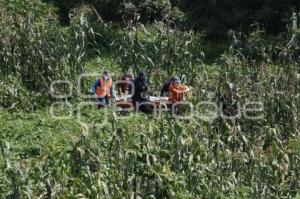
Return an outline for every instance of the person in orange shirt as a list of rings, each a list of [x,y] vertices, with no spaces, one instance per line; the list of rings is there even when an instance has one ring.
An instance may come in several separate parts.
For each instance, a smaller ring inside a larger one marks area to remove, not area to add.
[[[110,80],[110,76],[109,72],[105,71],[104,70],[102,77],[96,80],[94,84],[93,85],[92,90],[94,94],[97,98],[99,103],[98,106],[98,108],[103,107],[108,105],[111,98],[115,98],[114,94],[113,83],[111,79]]]
[[[179,77],[174,77],[174,79],[172,83],[170,85],[168,90],[169,92],[169,101],[173,104],[179,102],[183,100],[183,97],[184,93],[188,91],[188,87],[181,84],[181,81]]]

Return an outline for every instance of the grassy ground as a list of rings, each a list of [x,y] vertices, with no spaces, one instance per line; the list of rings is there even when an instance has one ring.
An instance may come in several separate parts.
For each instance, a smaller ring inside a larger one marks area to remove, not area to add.
[[[5,110],[1,109],[0,111],[1,115],[1,124],[0,128],[1,136],[1,140],[9,143],[12,153],[17,159],[22,158],[28,158],[37,157],[47,151],[53,146],[57,146],[56,150],[60,150],[64,148],[66,144],[72,141],[73,137],[77,136],[80,131],[80,126],[76,121],[74,117],[67,120],[55,120],[51,115],[47,109],[37,111],[33,113],[25,112],[11,113]]]

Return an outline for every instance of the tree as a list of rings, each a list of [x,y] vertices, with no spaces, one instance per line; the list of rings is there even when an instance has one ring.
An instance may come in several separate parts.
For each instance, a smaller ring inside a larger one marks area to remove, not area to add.
[[[187,14],[187,25],[198,30],[205,30],[209,36],[218,37],[224,37],[229,29],[246,32],[250,30],[251,24],[257,22],[263,25],[269,33],[277,33],[284,30],[286,22],[290,17],[292,12],[298,6],[299,10],[299,2],[294,0],[253,0],[251,1],[237,0],[180,0],[179,5],[182,10]]]

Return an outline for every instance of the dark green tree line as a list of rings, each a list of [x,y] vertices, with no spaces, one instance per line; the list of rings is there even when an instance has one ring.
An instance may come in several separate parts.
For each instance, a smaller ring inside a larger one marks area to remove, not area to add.
[[[155,20],[164,20],[165,17],[171,15],[181,17],[178,8],[185,14],[186,18],[184,25],[186,29],[192,28],[198,30],[207,32],[208,35],[214,37],[224,37],[227,33],[229,29],[246,32],[251,31],[251,25],[254,23],[258,23],[265,27],[268,33],[275,34],[286,30],[286,24],[290,19],[292,12],[300,12],[300,1],[294,0],[255,0],[251,1],[237,0],[154,0],[152,1],[146,0],[139,1],[133,0],[55,0],[45,0],[43,1],[52,3],[61,10],[59,12],[62,22],[69,23],[68,14],[71,9],[77,6],[84,4],[93,5],[105,21],[110,21],[123,22],[124,10],[139,8],[138,11],[141,16],[142,23],[151,22]]]
[[[181,0],[178,4],[181,9],[187,14],[187,25],[196,29],[205,30],[209,35],[214,36],[226,35],[227,31],[230,29],[247,32],[251,30],[251,25],[254,23],[258,23],[264,26],[269,33],[275,34],[285,30],[285,26],[290,19],[292,12],[296,12],[299,11],[300,3],[299,1],[291,0],[255,0],[251,1],[237,0],[197,0],[199,1],[191,0]]]

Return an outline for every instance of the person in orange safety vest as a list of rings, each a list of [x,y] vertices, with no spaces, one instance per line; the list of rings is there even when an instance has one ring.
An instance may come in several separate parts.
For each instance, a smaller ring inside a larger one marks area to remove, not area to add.
[[[179,112],[179,105],[175,103],[181,102],[183,99],[184,93],[188,91],[189,90],[188,87],[181,84],[181,81],[179,77],[175,76],[168,89],[168,94],[169,100],[172,105],[172,113],[174,110],[177,115]],[[176,109],[173,109],[174,108]]]
[[[92,87],[93,95],[94,93],[97,97],[99,104],[98,108],[99,107],[107,106],[109,103],[110,99],[115,97],[114,94],[113,83],[111,79],[110,80],[110,76],[109,72],[105,71],[104,70],[102,77],[96,80]]]
[[[168,90],[169,92],[169,101],[173,103],[175,103],[179,102],[183,100],[183,94],[188,91],[188,87],[184,86],[181,82],[179,78],[180,77],[175,77],[173,82],[170,85]]]

